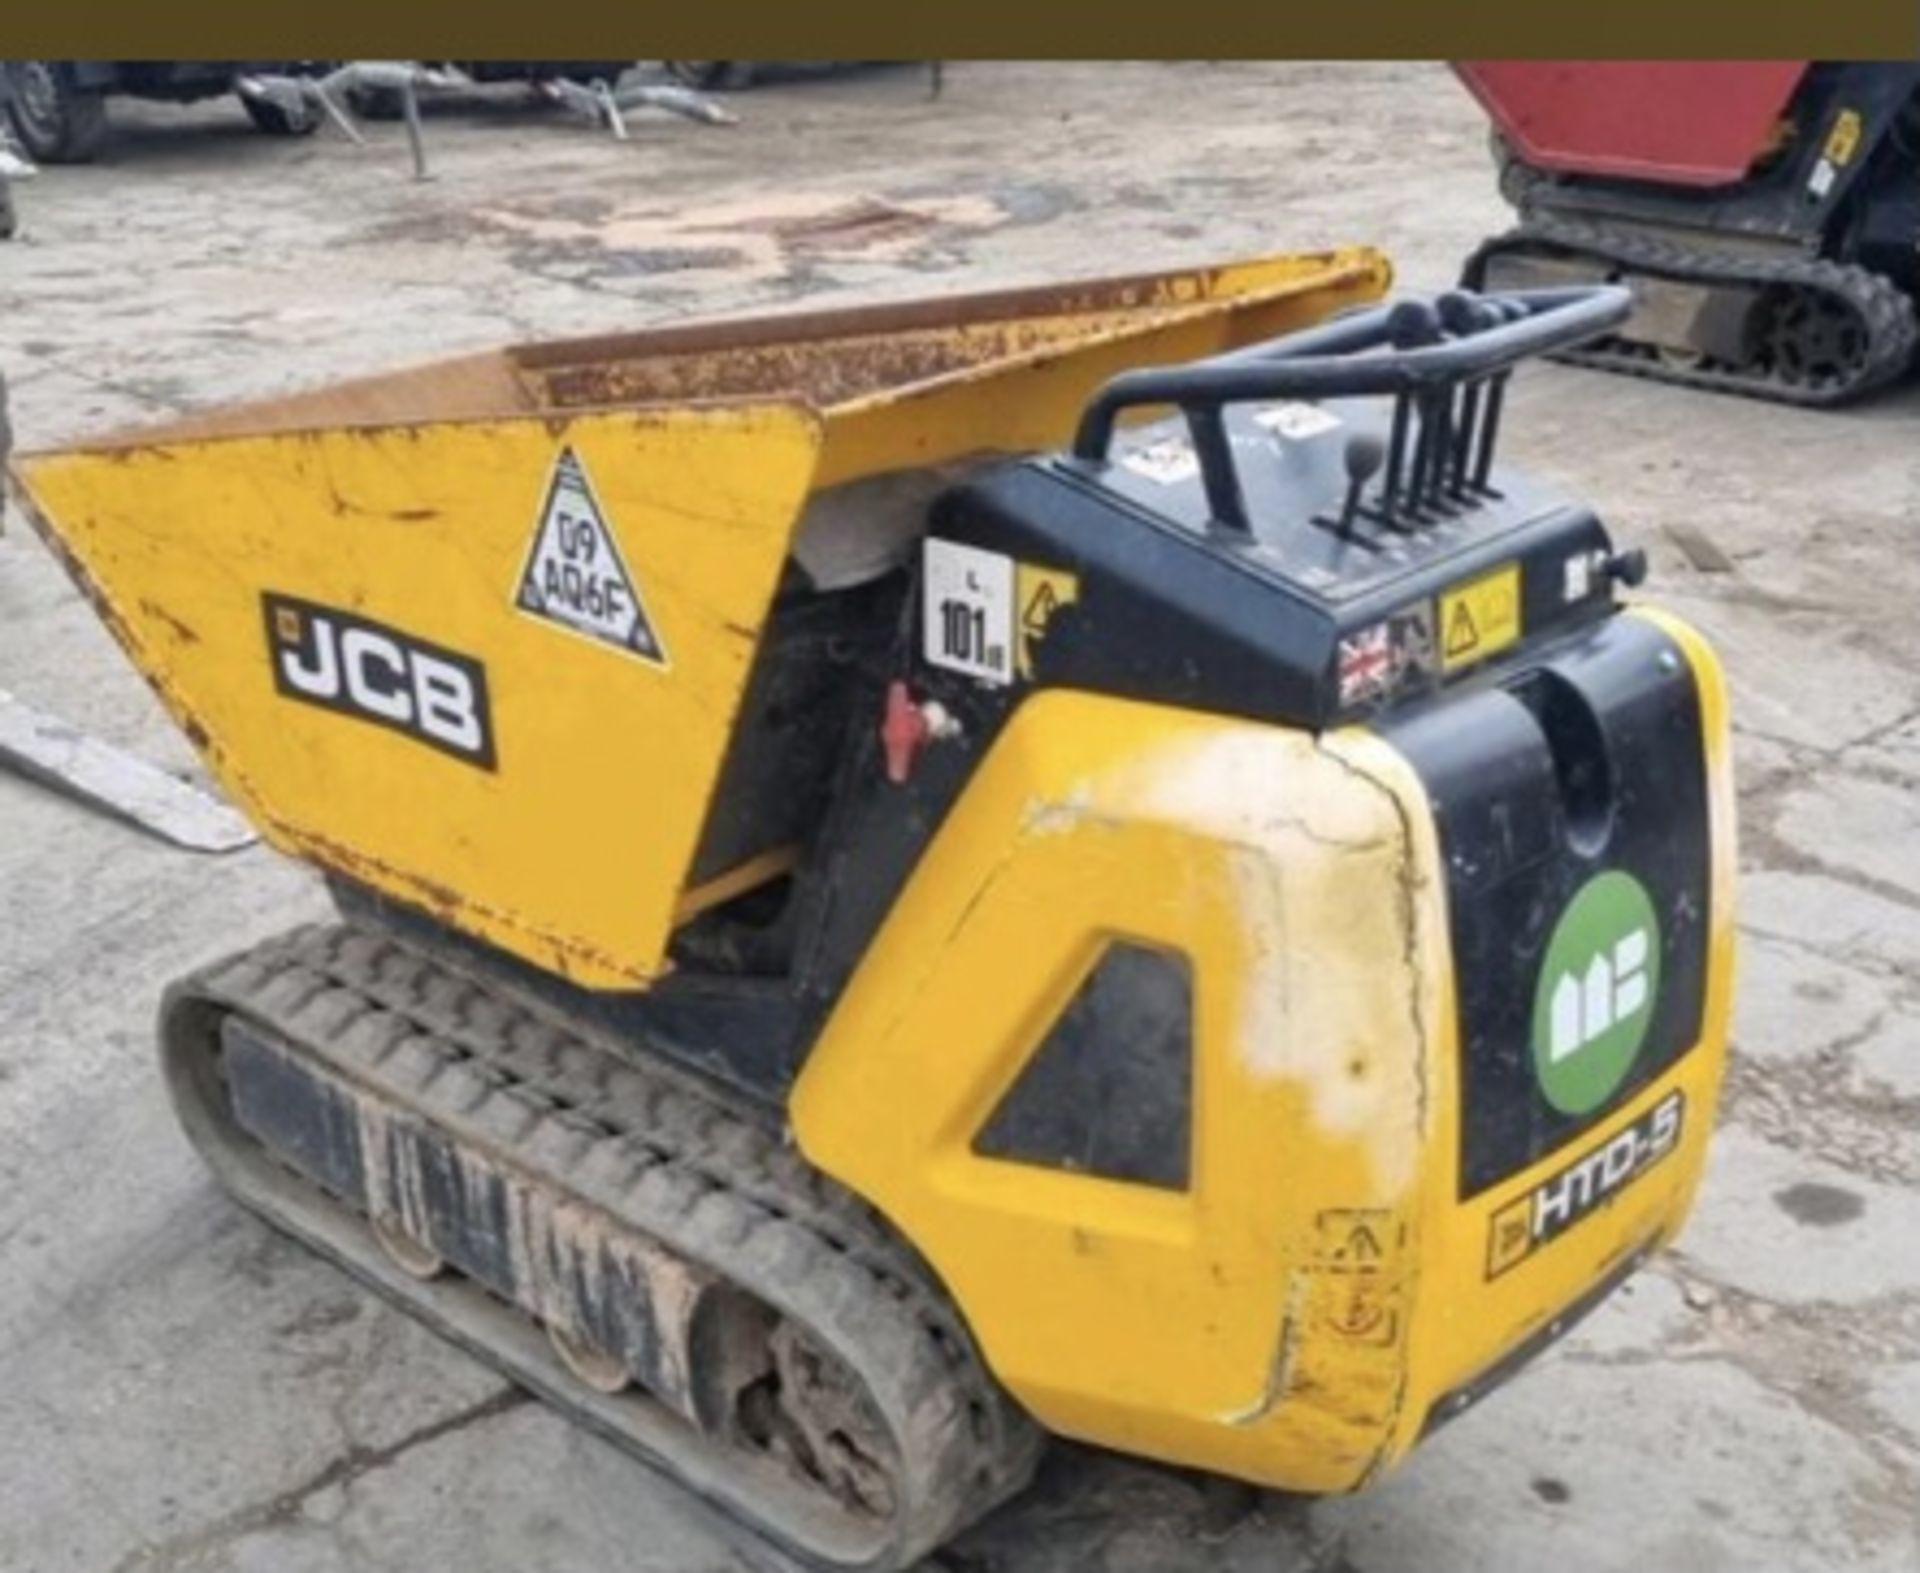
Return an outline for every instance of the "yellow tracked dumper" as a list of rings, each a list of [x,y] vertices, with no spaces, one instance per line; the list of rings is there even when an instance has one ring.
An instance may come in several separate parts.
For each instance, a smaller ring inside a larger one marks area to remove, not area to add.
[[[732,321],[488,353],[15,458],[12,477],[31,516],[235,800],[273,845],[325,871],[342,921],[275,939],[176,982],[160,1011],[163,1070],[183,1125],[243,1202],[811,1569],[902,1569],[1023,1486],[1049,1433],[1297,1492],[1362,1487],[1595,1304],[1679,1228],[1700,1174],[1725,1059],[1734,838],[1725,692],[1711,652],[1678,620],[1620,596],[1645,571],[1580,500],[1496,462],[1514,368],[1618,324],[1628,300],[1606,286],[1383,303],[1385,260],[1355,250],[915,304]]]

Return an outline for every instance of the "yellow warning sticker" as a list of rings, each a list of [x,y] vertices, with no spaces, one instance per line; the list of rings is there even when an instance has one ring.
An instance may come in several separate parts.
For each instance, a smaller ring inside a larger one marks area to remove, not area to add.
[[[1514,643],[1521,635],[1520,571],[1517,564],[1509,563],[1466,584],[1443,593],[1439,599],[1443,671],[1454,671],[1490,656]]]
[[[1077,576],[1068,571],[1021,562],[1017,564],[1016,584],[1017,628],[1017,670],[1022,678],[1032,677],[1032,654],[1034,644],[1045,635],[1053,617],[1061,608],[1077,602],[1079,585]]]
[[[1850,162],[1859,144],[1862,133],[1862,118],[1856,110],[1844,107],[1837,115],[1826,139],[1823,150],[1824,156],[1836,166],[1843,168]]]

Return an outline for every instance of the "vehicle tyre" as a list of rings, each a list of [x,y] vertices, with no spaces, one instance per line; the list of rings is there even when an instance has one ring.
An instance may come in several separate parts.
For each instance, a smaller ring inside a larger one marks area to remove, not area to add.
[[[304,101],[295,109],[272,101],[241,95],[241,102],[253,124],[266,134],[283,137],[302,137],[310,135],[318,129],[322,113],[317,105]]]
[[[24,151],[37,163],[82,163],[92,160],[102,144],[107,126],[105,94],[96,89],[79,87],[72,62],[21,60],[4,62],[8,121]]]
[[[376,121],[396,121],[405,117],[405,95],[399,88],[360,86],[349,87],[346,93],[348,108],[356,117]]]
[[[750,86],[754,75],[755,63],[747,61],[669,61],[662,62],[669,74],[685,86],[704,91],[738,89]]]

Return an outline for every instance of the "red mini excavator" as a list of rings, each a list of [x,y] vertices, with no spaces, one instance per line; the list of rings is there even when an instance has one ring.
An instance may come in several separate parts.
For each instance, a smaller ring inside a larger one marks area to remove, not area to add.
[[[1518,211],[1518,226],[1482,244],[1464,266],[1470,287],[1502,290],[1605,280],[1629,285],[1635,313],[1618,332],[1567,353],[1568,360],[1654,378],[1804,405],[1834,405],[1896,380],[1911,360],[1917,334],[1914,296],[1920,285],[1920,63],[1672,62],[1462,62],[1455,69],[1491,117],[1502,193]]]

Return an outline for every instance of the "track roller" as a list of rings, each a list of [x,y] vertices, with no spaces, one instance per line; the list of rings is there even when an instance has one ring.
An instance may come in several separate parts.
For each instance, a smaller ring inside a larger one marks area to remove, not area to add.
[[[216,1173],[241,1201],[582,1422],[676,1479],[807,1569],[903,1569],[1027,1481],[1041,1436],[991,1381],[944,1295],[912,1252],[864,1205],[826,1180],[753,1120],[675,1073],[587,1044],[392,942],[339,926],[295,932],[175,984],[162,1008],[162,1056],[179,1117]]]

